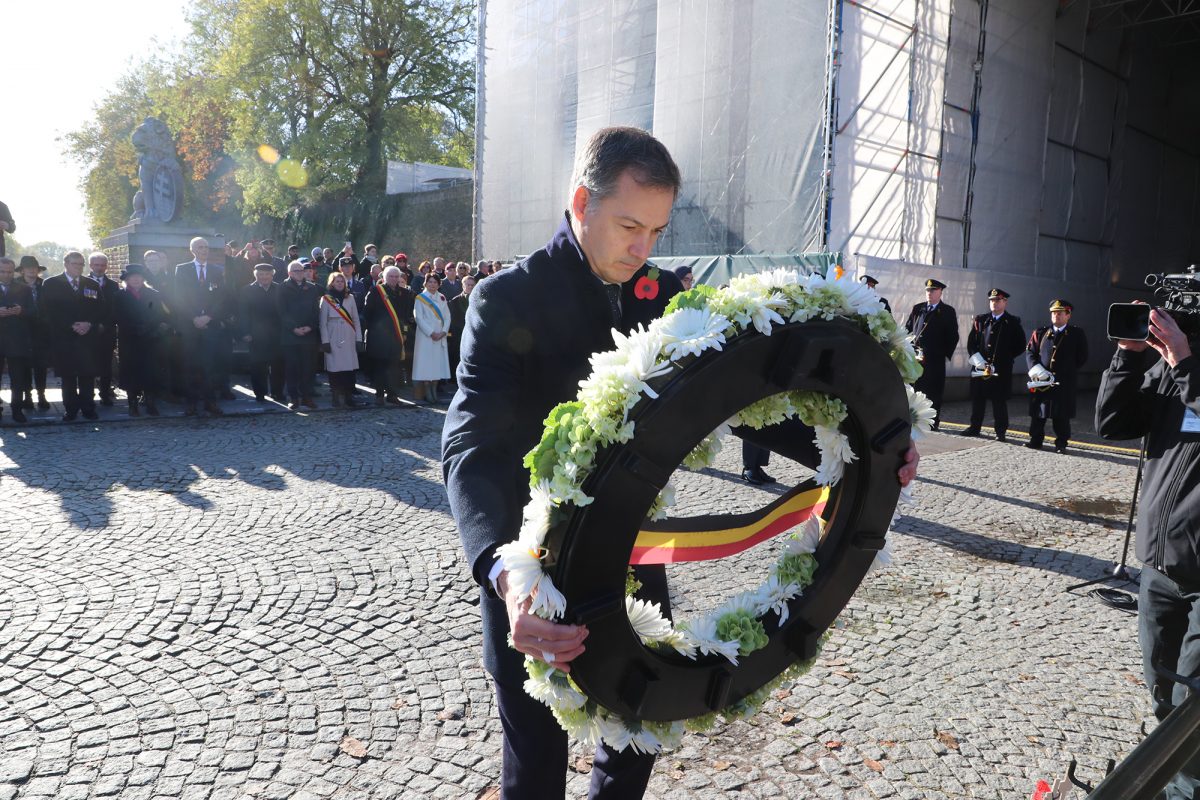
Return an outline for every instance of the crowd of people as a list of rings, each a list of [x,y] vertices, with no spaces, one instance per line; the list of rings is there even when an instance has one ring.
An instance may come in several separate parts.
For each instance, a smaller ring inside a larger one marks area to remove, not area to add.
[[[63,273],[44,278],[47,268],[35,256],[0,257],[0,370],[6,363],[11,388],[10,411],[13,422],[26,422],[25,410],[51,408],[45,392],[50,368],[62,380],[63,421],[98,418],[96,404],[114,405],[117,387],[126,394],[130,416],[160,415],[160,402],[182,403],[185,415],[223,415],[219,400],[234,400],[231,381],[236,351],[244,351],[252,390],[258,403],[273,400],[294,409],[314,408],[317,372],[327,373],[334,407],[358,406],[357,375],[361,373],[372,385],[375,405],[418,406],[445,402],[438,391],[452,381],[468,304],[476,282],[503,268],[501,262],[479,261],[475,266],[438,257],[411,268],[405,253],[380,256],[374,244],[358,255],[348,241],[339,252],[317,247],[301,257],[299,245],[289,246],[286,258],[277,256],[272,240],[226,244],[223,263],[213,262],[208,241],[198,236],[189,243],[192,260],[174,266],[162,252],[145,251],[141,263],[130,263],[117,275],[110,274],[107,254],[70,252],[63,257]],[[411,387],[411,400],[400,392]]]

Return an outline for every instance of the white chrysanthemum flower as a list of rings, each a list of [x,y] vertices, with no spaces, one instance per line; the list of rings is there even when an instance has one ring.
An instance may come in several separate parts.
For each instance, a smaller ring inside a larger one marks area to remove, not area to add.
[[[717,620],[729,613],[745,612],[757,617],[760,600],[757,592],[742,592],[730,598],[710,616]]]
[[[756,593],[757,607],[755,614],[760,617],[769,612],[775,612],[778,616],[780,625],[786,622],[789,616],[789,601],[802,593],[801,587],[795,583],[781,583],[776,575],[771,575]]]
[[[815,553],[820,543],[824,524],[818,515],[813,513],[805,520],[801,529],[798,534],[788,538],[784,543],[784,554],[811,554]]]
[[[784,318],[778,313],[778,309],[784,308],[788,302],[781,298],[774,297],[750,304],[747,308],[751,323],[758,332],[766,336],[771,335],[772,324],[784,324]]]
[[[531,490],[531,498],[522,511],[523,520],[521,530],[518,538],[527,541],[535,542],[538,546],[542,544],[550,526],[555,503],[551,495],[550,483],[544,479],[539,481]]]
[[[598,717],[599,728],[604,742],[610,747],[619,752],[630,746],[635,734],[628,728],[620,717],[612,716],[606,714]]]
[[[649,518],[652,520],[659,520],[667,518],[667,512],[675,503],[676,492],[675,487],[672,481],[668,480],[667,484],[663,488],[655,499],[649,511]]]
[[[596,748],[603,740],[602,720],[599,715],[585,717],[579,714],[561,714],[555,711],[554,715],[567,734],[581,744],[588,748]]]
[[[628,595],[625,599],[625,605],[628,618],[635,632],[644,643],[649,643],[661,640],[671,634],[672,628],[670,623],[663,615],[659,604],[636,599]]]
[[[721,350],[726,340],[723,332],[729,327],[730,321],[725,317],[708,309],[682,308],[652,323],[651,330],[656,330],[664,344],[667,357],[674,361],[689,355],[697,355],[708,349]]]
[[[663,744],[655,733],[651,732],[648,728],[643,727],[633,734],[630,745],[635,752],[643,754],[651,755],[660,753],[663,748]]]
[[[765,289],[783,289],[790,286],[797,286],[800,282],[800,277],[798,271],[792,268],[784,267],[774,269],[755,274],[759,282]]]
[[[508,573],[508,583],[517,590],[518,602],[531,597],[530,612],[548,619],[556,619],[565,613],[566,602],[564,596],[554,585],[550,576],[543,571],[541,559],[545,552],[531,542],[518,540],[504,544],[497,548],[496,557],[502,560],[503,567]]]
[[[821,461],[814,479],[820,485],[832,485],[840,481],[844,471],[844,464],[857,460],[847,437],[836,428],[821,426],[817,426],[815,440],[821,455]]]
[[[932,430],[932,426],[937,414],[931,401],[923,393],[915,391],[912,387],[906,385],[912,428],[912,438],[916,440],[921,438]]]
[[[659,643],[673,648],[680,654],[694,660],[697,654],[696,647],[692,640],[686,632],[672,628],[670,632],[658,640]]]
[[[565,680],[554,680],[552,677],[558,670],[548,670],[543,678],[537,679],[530,677],[524,683],[524,689],[529,695],[555,710],[568,711],[580,708],[587,703],[587,697],[578,691]]]
[[[640,389],[652,398],[657,398],[657,394],[645,383],[652,379],[669,373],[674,366],[668,361],[662,359],[663,342],[661,336],[656,332],[639,326],[627,336],[615,330],[613,336],[616,349],[624,353],[627,359],[626,367],[634,379],[641,384]]]
[[[844,294],[846,310],[854,314],[868,317],[883,310],[882,303],[876,291],[870,288],[863,282],[850,278],[848,274],[845,274],[831,283]]]
[[[740,642],[735,641],[731,642],[725,641],[719,638],[716,631],[717,620],[713,614],[683,623],[678,627],[688,639],[688,643],[701,653],[705,655],[716,654],[723,656],[734,665],[738,664],[738,657]]]

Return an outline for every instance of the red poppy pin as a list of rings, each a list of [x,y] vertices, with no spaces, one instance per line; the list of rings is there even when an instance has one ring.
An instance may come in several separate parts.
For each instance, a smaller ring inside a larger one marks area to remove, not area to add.
[[[650,269],[646,275],[642,277],[635,283],[634,292],[636,299],[652,300],[658,296],[660,287],[658,281],[659,275],[659,271],[656,267]]]

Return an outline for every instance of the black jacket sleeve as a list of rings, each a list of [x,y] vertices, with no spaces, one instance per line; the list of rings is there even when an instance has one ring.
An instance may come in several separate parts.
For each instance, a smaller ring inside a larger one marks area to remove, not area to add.
[[[1095,424],[1097,432],[1105,439],[1119,440],[1140,438],[1150,431],[1157,395],[1155,387],[1163,365],[1156,362],[1158,355],[1151,349],[1141,352],[1133,352],[1118,348],[1107,370],[1103,373],[1096,403]]]

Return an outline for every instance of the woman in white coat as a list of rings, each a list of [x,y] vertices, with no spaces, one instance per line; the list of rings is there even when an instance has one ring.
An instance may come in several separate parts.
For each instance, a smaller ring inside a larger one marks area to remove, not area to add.
[[[354,407],[356,403],[353,398],[355,372],[359,365],[357,352],[362,338],[361,326],[354,297],[347,292],[346,278],[340,273],[333,273],[329,276],[326,293],[320,298],[319,328],[325,368],[329,376],[333,406]]]
[[[450,313],[447,301],[439,291],[440,280],[431,272],[425,279],[424,290],[417,297],[414,304],[416,328],[412,375],[415,403],[428,406],[437,400],[437,381],[450,378],[447,334],[450,326]]]

